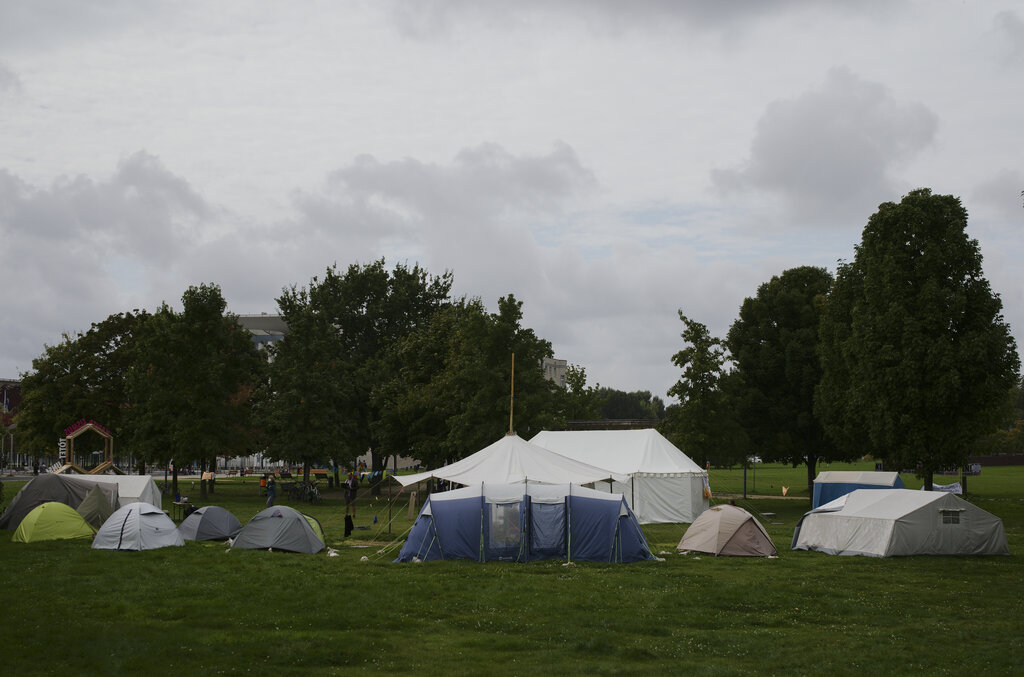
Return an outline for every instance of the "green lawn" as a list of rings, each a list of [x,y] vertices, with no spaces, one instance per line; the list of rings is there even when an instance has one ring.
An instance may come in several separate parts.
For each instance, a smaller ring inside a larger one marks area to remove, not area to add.
[[[361,493],[357,524],[369,526],[376,513],[379,526],[343,539],[344,508],[338,496],[317,507],[280,500],[319,517],[337,557],[229,550],[222,544],[197,544],[140,553],[92,551],[88,541],[15,545],[0,531],[0,581],[5,611],[4,674],[345,674],[365,672],[473,675],[684,674],[1019,674],[1024,654],[1024,583],[1019,552],[1024,551],[1024,486],[1019,468],[988,468],[970,481],[971,499],[1005,520],[1013,556],[980,558],[894,558],[838,557],[788,550],[794,525],[808,507],[806,499],[782,499],[779,482],[803,479],[803,470],[766,465],[757,469],[757,494],[778,497],[736,501],[758,513],[776,513],[764,522],[780,551],[777,559],[734,559],[675,555],[685,524],[645,527],[653,551],[666,561],[621,565],[538,563],[525,564],[454,562],[392,565],[397,549],[377,553],[408,528],[406,497],[397,504],[391,537],[386,532],[387,501]],[[264,506],[254,483],[222,479],[208,502],[229,508],[244,522]],[[742,471],[711,471],[716,492],[742,491]],[[184,492],[199,504],[199,494],[186,483]],[[8,483],[8,498],[18,489]]]

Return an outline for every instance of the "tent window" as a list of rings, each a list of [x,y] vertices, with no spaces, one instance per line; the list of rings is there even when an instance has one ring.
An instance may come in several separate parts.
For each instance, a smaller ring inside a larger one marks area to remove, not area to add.
[[[521,523],[520,502],[510,504],[492,504],[490,514],[490,547],[499,548],[514,546],[518,547],[520,539]]]
[[[960,510],[941,510],[942,522],[944,524],[960,524]]]

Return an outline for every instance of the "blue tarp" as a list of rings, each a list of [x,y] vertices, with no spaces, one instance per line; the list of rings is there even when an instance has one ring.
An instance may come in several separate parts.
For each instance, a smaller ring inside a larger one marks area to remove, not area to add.
[[[894,472],[882,472],[832,471],[820,473],[814,481],[812,508],[817,508],[851,492],[860,489],[883,489],[906,488],[898,473]]]
[[[477,561],[508,561],[523,562],[547,559],[559,559],[602,562],[629,562],[653,559],[639,524],[622,495],[600,492],[575,485],[543,485],[535,483],[518,483],[469,487],[433,494],[424,505],[396,561],[444,559],[469,559]]]

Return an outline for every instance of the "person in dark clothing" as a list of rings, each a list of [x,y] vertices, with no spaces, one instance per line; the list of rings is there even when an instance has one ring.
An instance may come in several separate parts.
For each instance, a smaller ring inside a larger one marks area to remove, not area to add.
[[[266,489],[267,500],[266,505],[268,508],[273,506],[277,495],[276,482],[274,476],[270,475],[267,480]]]

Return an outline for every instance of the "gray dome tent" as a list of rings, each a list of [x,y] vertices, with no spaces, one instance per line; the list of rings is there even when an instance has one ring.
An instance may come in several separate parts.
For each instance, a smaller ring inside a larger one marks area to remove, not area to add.
[[[233,543],[233,547],[245,549],[270,549],[311,554],[318,553],[326,546],[307,520],[306,516],[292,508],[285,506],[273,506],[260,512],[245,525]]]
[[[48,473],[33,478],[16,494],[0,518],[0,529],[16,529],[27,514],[36,507],[47,502],[59,502],[74,508],[78,508],[96,483],[69,476]],[[102,493],[113,509],[118,505],[118,485],[100,485]]]
[[[178,528],[185,540],[209,540],[214,541],[232,539],[242,530],[242,524],[231,512],[219,506],[205,506],[196,510],[181,522]]]
[[[163,511],[149,503],[133,502],[120,508],[107,519],[97,533],[93,541],[92,549],[141,551],[170,546],[183,546],[184,542],[174,523]]]

